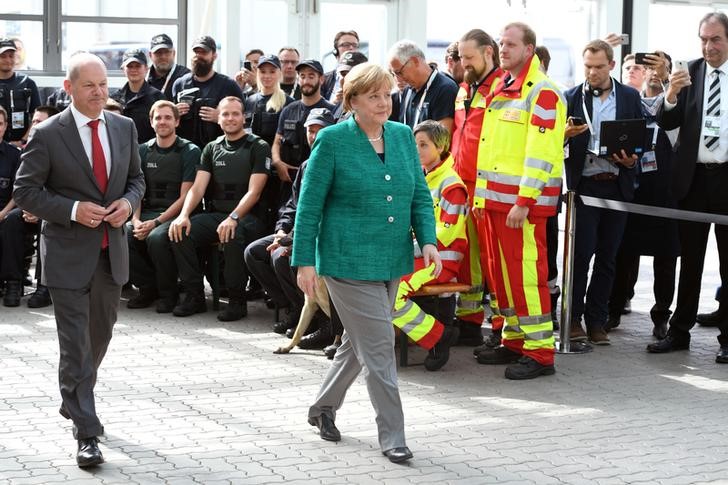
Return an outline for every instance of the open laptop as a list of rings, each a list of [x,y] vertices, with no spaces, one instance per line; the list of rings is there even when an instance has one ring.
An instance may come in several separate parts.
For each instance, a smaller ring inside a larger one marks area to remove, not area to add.
[[[628,156],[634,154],[640,155],[643,153],[646,136],[646,119],[626,119],[622,120],[601,121],[599,148],[599,156],[608,157],[615,153],[619,154],[622,148]]]

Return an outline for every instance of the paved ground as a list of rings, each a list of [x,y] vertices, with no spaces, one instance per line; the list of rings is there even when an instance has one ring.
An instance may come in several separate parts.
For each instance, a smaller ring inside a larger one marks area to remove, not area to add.
[[[429,374],[420,365],[401,369],[399,376],[407,423],[408,444],[416,456],[407,466],[391,465],[378,450],[373,412],[361,379],[354,385],[336,422],[344,437],[339,444],[323,442],[306,422],[306,411],[329,363],[317,351],[299,351],[285,357],[271,353],[284,339],[269,331],[273,313],[256,301],[247,320],[231,324],[218,323],[213,313],[190,319],[178,319],[144,310],[123,310],[97,385],[97,409],[107,431],[101,445],[108,463],[90,472],[75,467],[71,424],[58,415],[57,363],[58,352],[52,311],[0,308],[0,483],[116,483],[375,484],[424,483],[647,484],[728,483],[728,432],[725,413],[728,390],[728,365],[715,365],[716,330],[697,328],[691,351],[664,356],[646,355],[643,347],[651,341],[649,316],[651,281],[650,259],[645,258],[633,312],[611,336],[614,345],[586,355],[558,356],[557,375],[528,382],[505,381],[502,368],[476,365],[469,348],[457,348],[444,371]],[[717,283],[717,258],[713,249],[707,263],[702,310],[715,309],[711,296]],[[413,349],[411,360],[420,362],[425,354]]]

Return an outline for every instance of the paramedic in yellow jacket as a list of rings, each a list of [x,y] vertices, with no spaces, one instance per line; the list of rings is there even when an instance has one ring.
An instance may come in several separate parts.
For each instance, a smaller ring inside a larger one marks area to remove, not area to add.
[[[433,266],[425,267],[421,252],[415,240],[415,271],[401,279],[394,307],[393,323],[419,345],[429,351],[424,363],[426,369],[432,371],[439,369],[448,361],[450,348],[458,339],[458,328],[452,325],[455,311],[455,298],[451,295],[439,297],[409,297],[424,285],[455,281],[468,247],[466,238],[467,194],[466,186],[453,168],[454,162],[447,150],[450,144],[450,135],[448,129],[436,121],[428,120],[415,126],[414,133],[421,164],[426,174],[426,181],[432,195],[436,224],[437,246],[442,262],[442,270],[439,277],[432,276]]]
[[[484,218],[490,233],[487,250],[500,311],[505,318],[502,347],[478,353],[478,362],[484,364],[511,364],[506,368],[505,376],[510,379],[528,379],[554,373],[554,343],[549,291],[547,283],[546,218],[555,214],[561,186],[566,105],[556,85],[539,70],[540,61],[534,53],[536,41],[534,30],[522,23],[511,23],[502,30],[500,42],[500,62],[505,75],[493,92],[484,121],[478,164],[478,176],[473,204],[475,216]]]

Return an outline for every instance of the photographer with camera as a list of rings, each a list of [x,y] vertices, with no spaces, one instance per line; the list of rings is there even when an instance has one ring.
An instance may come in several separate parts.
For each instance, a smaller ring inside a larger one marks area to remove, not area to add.
[[[36,83],[26,75],[20,75],[15,74],[16,46],[12,39],[2,38],[0,42],[0,104],[6,111],[8,115],[8,125],[3,139],[19,147],[23,145],[28,133],[30,126],[31,117],[35,109],[41,104],[38,89]]]
[[[204,148],[206,144],[223,134],[222,130],[217,123],[218,115],[217,105],[224,97],[231,96],[243,99],[243,93],[237,83],[232,79],[215,71],[212,66],[217,58],[217,46],[215,40],[209,36],[201,36],[192,43],[192,71],[175,81],[172,91],[173,97],[181,117],[180,124],[177,130],[178,135],[193,142],[200,148]]]

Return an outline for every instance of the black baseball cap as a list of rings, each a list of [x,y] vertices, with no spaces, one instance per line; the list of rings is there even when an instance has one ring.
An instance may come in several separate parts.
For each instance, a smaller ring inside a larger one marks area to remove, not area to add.
[[[193,51],[196,48],[201,48],[208,51],[216,52],[217,47],[216,42],[211,36],[201,36],[194,40],[192,47]]]
[[[365,63],[369,60],[363,53],[356,51],[346,51],[341,57],[337,69],[338,72],[347,71],[359,64]]]
[[[275,55],[268,55],[266,56],[261,56],[259,59],[258,64],[258,68],[262,67],[265,64],[269,64],[281,70],[281,66],[279,58]]]
[[[146,53],[140,49],[129,49],[124,52],[122,59],[121,67],[125,66],[132,62],[137,62],[147,67],[148,63]]]
[[[322,66],[320,62],[314,59],[307,59],[298,63],[296,67],[296,72],[300,71],[303,67],[309,67],[317,72],[321,75],[323,75],[324,71]]]
[[[310,111],[304,124],[304,127],[307,127],[311,125],[320,125],[324,127],[330,126],[336,124],[336,121],[332,113],[329,109],[325,108],[315,108]]]
[[[153,37],[151,41],[150,52],[155,52],[160,49],[173,49],[173,42],[171,38],[166,34],[161,34]]]
[[[17,49],[13,40],[9,38],[1,38],[0,41],[0,54],[1,54],[9,50],[11,50],[16,51]]]

